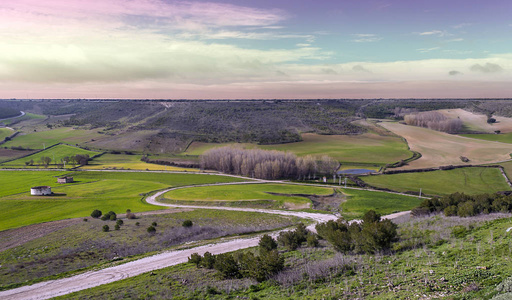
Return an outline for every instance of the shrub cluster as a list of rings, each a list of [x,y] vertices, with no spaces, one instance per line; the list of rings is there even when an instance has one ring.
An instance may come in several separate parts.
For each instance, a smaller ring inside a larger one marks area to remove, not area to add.
[[[324,156],[318,160],[312,156],[298,157],[294,154],[280,151],[272,151],[257,149],[246,149],[228,146],[207,150],[201,157],[201,167],[205,169],[211,169],[230,174],[242,175],[264,179],[295,178],[302,179],[314,177],[318,174],[332,175],[339,167],[339,163],[328,156]]]
[[[299,223],[294,231],[289,231],[281,232],[278,237],[277,240],[279,244],[285,247],[289,250],[292,251],[300,247],[304,242],[308,241],[308,237],[312,236],[312,239],[317,239],[314,235],[308,231],[303,223]]]
[[[117,216],[115,212],[111,211],[107,212],[109,213],[103,215],[101,218],[101,220],[105,221],[109,220],[114,221],[117,219]]]
[[[284,258],[276,251],[277,244],[270,236],[264,236],[260,241],[260,252],[258,256],[251,253],[225,253],[216,255],[206,252],[203,257],[197,253],[192,254],[189,258],[189,262],[196,264],[197,267],[202,267],[216,270],[221,274],[223,278],[252,278],[260,282],[264,281],[284,268]]]
[[[420,206],[412,210],[413,215],[417,216],[443,212],[447,216],[469,217],[479,214],[487,214],[497,212],[510,212],[512,208],[512,195],[506,195],[498,193],[492,194],[466,195],[467,194],[457,192],[446,196],[429,199],[425,199],[420,205]]]
[[[391,243],[397,240],[397,225],[389,220],[381,220],[380,215],[376,214],[372,209],[364,215],[362,223],[354,222],[350,224],[341,219],[318,224],[316,228],[319,236],[331,243],[336,250],[343,253],[347,253],[351,252],[358,253],[373,253],[390,249]]]

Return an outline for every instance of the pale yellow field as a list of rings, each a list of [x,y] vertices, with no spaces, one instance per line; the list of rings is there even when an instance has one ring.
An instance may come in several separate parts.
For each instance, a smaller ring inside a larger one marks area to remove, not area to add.
[[[90,169],[94,170],[109,169],[141,170],[162,171],[183,171],[196,172],[200,170],[198,169],[188,168],[184,168],[172,166],[167,166],[154,164],[150,164],[142,162],[138,162],[134,163],[117,163],[97,165],[88,165],[80,168],[83,169]]]
[[[448,118],[460,118],[464,125],[470,129],[474,131],[492,133],[496,130],[499,130],[503,133],[507,133],[512,132],[512,118],[501,117],[497,116],[492,116],[498,121],[493,124],[487,124],[487,116],[482,114],[477,114],[461,109],[448,109],[444,110],[437,110]]]
[[[403,125],[395,122],[382,122],[380,125],[400,136],[404,137],[407,140],[411,150],[417,151],[423,154],[421,158],[412,162],[401,169],[425,168],[438,166],[449,165],[480,164],[497,162],[511,159],[512,146],[503,143],[480,140],[458,136],[414,126]],[[469,158],[470,162],[465,163],[460,160],[460,155]]]

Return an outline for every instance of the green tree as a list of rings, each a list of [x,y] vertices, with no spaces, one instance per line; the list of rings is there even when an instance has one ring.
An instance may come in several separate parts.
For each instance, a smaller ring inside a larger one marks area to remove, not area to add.
[[[99,210],[95,209],[91,214],[91,217],[95,218],[99,218],[102,214],[103,213]]]
[[[270,236],[266,234],[260,239],[258,246],[259,244],[259,249],[260,255],[264,254],[268,252],[277,248],[277,242]]]
[[[188,262],[191,263],[195,264],[198,269],[201,263],[202,259],[202,257],[198,253],[194,253],[188,258]]]

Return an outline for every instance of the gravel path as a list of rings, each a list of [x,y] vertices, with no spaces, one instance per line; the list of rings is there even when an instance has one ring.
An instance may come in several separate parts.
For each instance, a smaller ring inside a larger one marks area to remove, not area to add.
[[[183,250],[169,251],[127,263],[108,268],[95,271],[91,271],[67,278],[43,282],[6,291],[0,292],[0,299],[47,299],[55,297],[113,282],[163,268],[187,262],[190,255],[196,252],[202,255],[207,251],[213,254],[218,254],[256,246],[259,242],[260,236],[255,237],[231,240],[192,248]],[[293,216],[310,219],[316,222],[325,222],[331,220],[335,220],[339,217],[331,214],[259,209],[227,207],[198,206],[169,204],[158,202],[157,198],[167,192],[176,188],[172,188],[166,190],[160,191],[146,198],[146,201],[151,204],[179,208],[194,208],[252,212],[257,212]],[[383,217],[391,219],[408,214],[410,212],[402,212]],[[243,183],[224,183],[225,185],[232,184],[245,184]],[[314,230],[314,224],[307,227]],[[276,236],[280,233],[276,232],[271,235]],[[223,184],[211,184],[214,185],[224,185]],[[253,181],[250,183],[258,183]]]

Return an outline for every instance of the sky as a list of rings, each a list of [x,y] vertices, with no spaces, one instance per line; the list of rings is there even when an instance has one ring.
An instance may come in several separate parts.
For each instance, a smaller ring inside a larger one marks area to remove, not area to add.
[[[173,1],[169,0],[1,0],[0,5],[0,98],[121,98],[144,99],[261,99],[378,98],[512,98],[512,0],[348,0],[344,1],[264,0]]]

